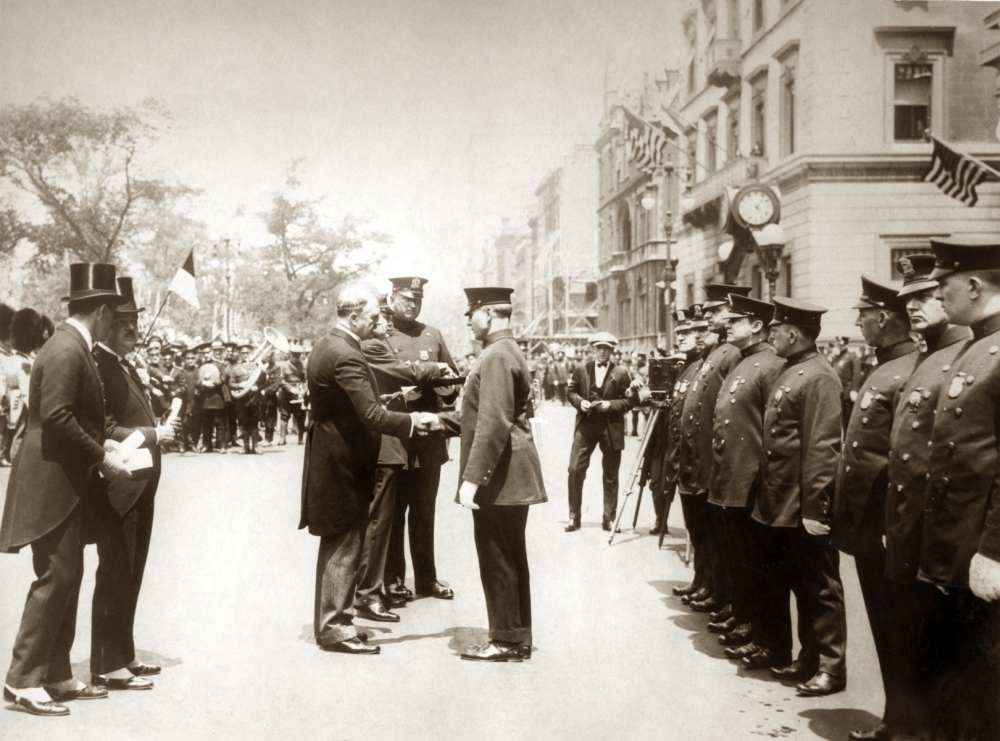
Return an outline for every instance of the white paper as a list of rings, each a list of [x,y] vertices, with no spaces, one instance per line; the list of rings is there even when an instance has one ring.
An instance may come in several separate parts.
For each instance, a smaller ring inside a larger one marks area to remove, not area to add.
[[[126,465],[127,469],[131,472],[134,472],[145,469],[152,468],[153,464],[153,460],[150,450],[146,448],[139,448],[133,452]]]

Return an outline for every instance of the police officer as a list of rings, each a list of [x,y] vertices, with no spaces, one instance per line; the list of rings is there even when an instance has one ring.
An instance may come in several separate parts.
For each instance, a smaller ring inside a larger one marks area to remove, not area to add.
[[[836,341],[836,347],[830,360],[842,383],[842,404],[843,426],[846,431],[862,379],[861,359],[849,349],[849,336],[837,336]]]
[[[258,434],[260,407],[260,386],[261,374],[257,374],[257,364],[250,361],[253,345],[246,344],[239,346],[240,363],[233,365],[230,370],[231,393],[234,403],[236,415],[243,441],[243,454],[259,454],[256,445]]]
[[[438,582],[434,552],[434,528],[436,501],[442,465],[449,459],[446,441],[436,434],[404,441],[408,454],[407,466],[399,472],[385,576],[386,589],[390,597],[412,598],[412,593],[405,587],[406,561],[404,545],[404,533],[408,523],[415,592],[440,599],[453,599],[454,591]],[[385,337],[400,361],[445,363],[457,376],[457,368],[439,330],[417,320],[421,310],[426,279],[419,277],[391,278],[392,288],[388,301],[393,312],[392,325]],[[424,390],[416,401],[407,403],[413,411],[436,413],[445,409],[456,399],[459,388],[455,386]]]
[[[774,298],[775,312],[768,341],[786,362],[770,396],[764,419],[762,486],[754,508],[753,518],[768,526],[762,546],[767,592],[760,603],[773,608],[773,613],[760,618],[775,630],[773,643],[743,662],[753,668],[772,667],[771,674],[783,680],[808,680],[795,687],[800,696],[830,695],[846,688],[846,621],[838,551],[830,545],[828,523],[841,442],[840,381],[830,364],[818,353],[815,343],[821,329],[821,316],[827,309],[798,300],[779,296]],[[795,593],[802,649],[797,660],[789,664],[792,642],[788,592]]]
[[[899,607],[892,592],[892,583],[885,578],[885,550],[883,544],[890,433],[892,429],[896,396],[912,372],[916,361],[915,346],[910,337],[910,323],[905,307],[905,297],[899,297],[896,288],[883,285],[866,276],[861,276],[862,294],[854,308],[859,312],[856,323],[869,347],[874,349],[878,363],[861,388],[848,425],[838,471],[833,513],[831,542],[841,551],[854,556],[863,597],[876,648],[886,699],[883,722],[891,727],[907,717],[897,703],[894,658],[891,648],[896,613]],[[853,738],[866,738],[863,732],[854,732]]]
[[[225,348],[221,340],[214,340],[210,346],[212,358],[199,369],[200,410],[201,414],[204,450],[209,453],[214,451],[213,435],[217,435],[215,441],[219,446],[219,453],[227,453],[229,445],[228,424],[225,417],[226,405],[229,395],[224,354]],[[210,372],[209,365],[215,366],[216,372]]]
[[[302,358],[304,348],[296,339],[289,342],[289,358],[281,364],[281,384],[278,395],[280,417],[279,432],[279,445],[286,445],[289,421],[294,417],[298,438],[298,444],[302,445],[305,428],[306,405],[305,400],[306,390],[306,370]]]

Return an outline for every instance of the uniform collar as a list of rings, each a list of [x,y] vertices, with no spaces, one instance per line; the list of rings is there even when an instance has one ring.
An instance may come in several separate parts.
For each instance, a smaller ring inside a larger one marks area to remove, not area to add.
[[[786,365],[791,366],[798,364],[817,356],[818,354],[815,344],[810,347],[786,357]]]
[[[978,340],[1000,330],[1000,313],[985,318],[971,325],[974,339]]]
[[[875,349],[875,354],[879,364],[884,363],[911,353],[915,350],[915,344],[908,338],[892,345],[881,347]]]
[[[501,339],[513,338],[513,332],[509,329],[505,329],[496,331],[488,335],[483,342],[484,349],[495,342]]]
[[[927,349],[925,354],[930,354],[938,350],[968,339],[971,337],[971,332],[968,327],[948,324],[942,332],[930,337],[924,337],[924,341]]]
[[[740,350],[741,357],[745,358],[762,351],[766,350],[769,346],[767,342],[762,340]]]

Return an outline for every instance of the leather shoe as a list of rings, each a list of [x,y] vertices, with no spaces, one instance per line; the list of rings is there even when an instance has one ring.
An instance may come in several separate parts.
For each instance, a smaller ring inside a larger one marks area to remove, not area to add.
[[[754,643],[750,642],[742,646],[725,648],[724,653],[725,657],[731,659],[743,659],[743,658],[754,654],[761,650],[761,647]]]
[[[397,598],[402,598],[407,601],[412,601],[414,598],[413,592],[407,588],[404,584],[400,582],[392,583],[386,588],[386,592],[390,597]]]
[[[739,625],[728,633],[719,636],[719,644],[725,646],[738,646],[750,642],[752,631],[752,625],[749,623],[744,623]]]
[[[387,610],[379,600],[372,603],[356,607],[355,612],[357,617],[374,621],[389,622],[400,622],[400,616]]]
[[[564,532],[571,532],[579,530],[581,526],[580,522],[576,521],[571,521],[564,527]]]
[[[449,600],[454,598],[454,594],[453,590],[435,581],[432,585],[422,588],[417,588],[415,593],[419,596],[427,596],[439,599],[447,599]]]
[[[54,702],[59,703],[75,700],[104,699],[108,697],[108,691],[104,688],[91,685],[86,685],[80,689],[68,690],[62,690],[46,688],[46,690]]]
[[[149,676],[161,674],[161,667],[157,665],[153,665],[142,663],[141,662],[136,666],[131,666],[125,667],[135,676]]]
[[[387,593],[380,594],[380,601],[383,607],[387,609],[405,607],[407,603],[407,599],[402,596],[391,595]]]
[[[822,696],[828,695],[840,692],[846,689],[846,676],[842,677],[836,677],[824,672],[818,672],[814,677],[807,682],[796,686],[796,691],[798,695],[807,697]]]
[[[608,521],[604,521],[602,524],[602,529],[605,531],[610,532],[612,528],[612,523]],[[620,533],[621,531],[620,527],[615,527],[615,533]]]
[[[320,648],[325,651],[335,652],[358,655],[375,655],[380,653],[380,646],[373,646],[366,643],[360,636],[326,645],[320,645]]]
[[[777,664],[783,663],[775,653],[775,652],[767,648],[763,648],[755,653],[742,659],[743,666],[750,670],[766,669],[774,666]]]
[[[520,653],[523,660],[531,660],[532,649],[532,645],[521,644],[519,647]]]
[[[6,702],[11,703],[18,709],[33,715],[46,716],[63,716],[71,714],[69,708],[55,702],[43,702],[35,701],[16,695],[5,687],[3,691],[3,698]]]
[[[892,730],[884,721],[874,728],[866,731],[860,730],[856,730],[849,732],[848,737],[849,741],[889,741],[892,736]]]
[[[672,588],[672,594],[675,596],[687,596],[693,594],[698,588],[693,582],[687,585]]]
[[[505,646],[490,640],[489,643],[469,649],[461,654],[461,658],[466,660],[498,662],[520,663],[523,659],[521,644]]]
[[[720,621],[712,621],[707,624],[707,631],[714,633],[728,633],[738,626],[738,621],[734,616]]]
[[[152,690],[155,684],[149,680],[134,676],[126,678],[117,678],[103,677],[96,674],[91,674],[92,682],[94,685],[116,691],[123,690]]]
[[[691,602],[702,601],[708,598],[710,595],[709,591],[703,587],[702,587],[687,595],[683,596],[681,600],[683,604],[690,604]]]
[[[726,605],[720,610],[716,612],[712,612],[710,615],[710,621],[714,623],[719,623],[724,622],[733,616],[732,603]]]
[[[778,679],[789,681],[802,681],[810,678],[817,672],[811,668],[796,660],[786,666],[780,667],[773,667],[771,670],[771,675]]]
[[[702,601],[692,601],[688,604],[691,609],[696,612],[710,612],[720,608],[720,603],[711,596],[708,597],[708,598]]]

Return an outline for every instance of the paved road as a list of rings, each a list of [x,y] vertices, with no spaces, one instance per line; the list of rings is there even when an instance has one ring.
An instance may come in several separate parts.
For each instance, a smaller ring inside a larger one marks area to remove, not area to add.
[[[689,613],[668,590],[691,577],[682,561],[683,525],[679,506],[671,515],[671,535],[661,552],[647,532],[654,516],[647,498],[636,533],[626,529],[610,548],[600,527],[599,461],[595,460],[586,488],[583,530],[565,535],[565,478],[573,410],[546,404],[540,444],[550,503],[531,508],[528,526],[536,652],[530,664],[492,665],[460,661],[460,651],[485,639],[486,616],[474,548],[470,513],[450,501],[456,484],[456,464],[445,466],[438,508],[437,547],[439,576],[457,591],[453,602],[422,599],[404,607],[400,624],[368,623],[383,654],[372,658],[319,652],[311,638],[316,539],[297,530],[302,447],[271,448],[263,456],[167,456],[157,504],[156,527],[136,629],[139,657],[165,666],[153,692],[113,694],[109,700],[74,704],[69,718],[44,719],[0,709],[0,738],[7,739],[339,739],[743,739],[759,737],[844,740],[848,729],[876,724],[883,700],[852,561],[844,564],[850,635],[848,691],[825,699],[798,699],[792,687],[745,672],[723,658],[715,637],[702,630],[707,617]],[[0,669],[5,668],[31,576],[30,552],[0,558]],[[90,599],[97,553],[89,546],[73,661],[77,677],[88,678]],[[623,482],[639,443],[631,437],[623,462]],[[0,492],[5,491],[7,472],[0,469]]]

